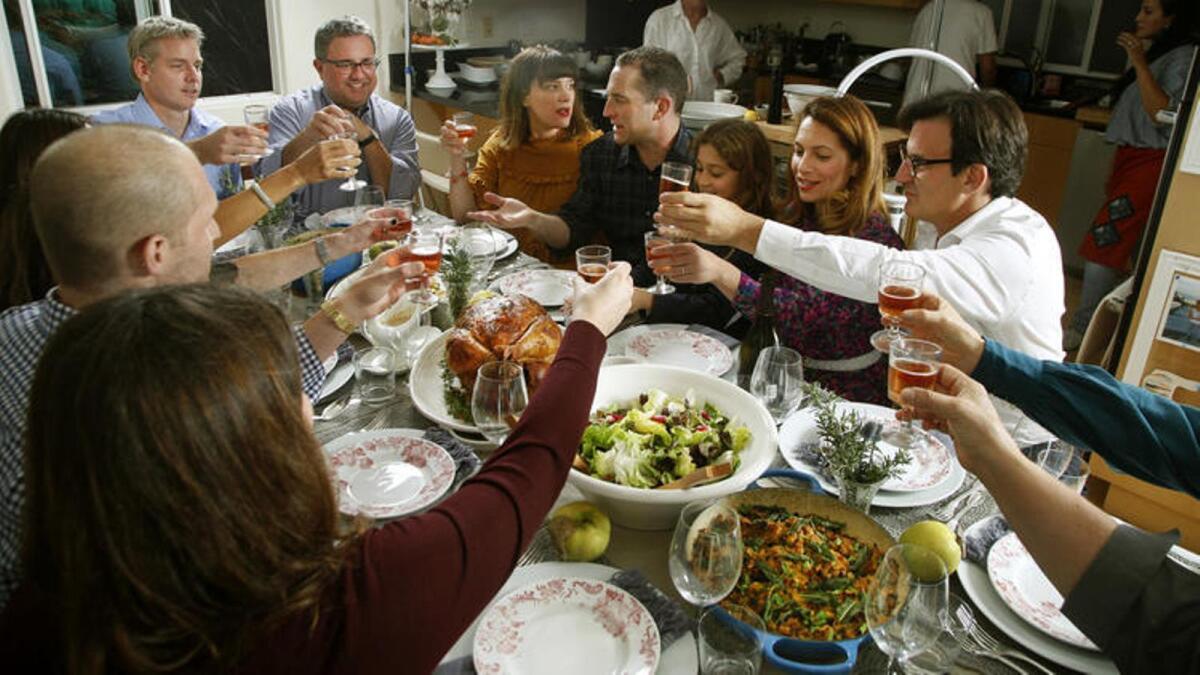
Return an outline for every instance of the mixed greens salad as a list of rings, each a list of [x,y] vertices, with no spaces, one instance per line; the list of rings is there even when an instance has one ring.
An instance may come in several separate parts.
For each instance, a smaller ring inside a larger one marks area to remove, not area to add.
[[[593,412],[589,425],[584,431],[578,453],[593,476],[628,487],[653,488],[669,483],[705,466],[729,463],[736,471],[740,452],[751,439],[750,431],[708,403],[698,405],[691,389],[681,398],[673,398],[661,390],[651,389],[629,404],[615,404]]]

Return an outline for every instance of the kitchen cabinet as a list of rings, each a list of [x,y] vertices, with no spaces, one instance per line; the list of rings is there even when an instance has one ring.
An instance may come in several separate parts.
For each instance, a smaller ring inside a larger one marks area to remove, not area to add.
[[[863,5],[893,8],[917,11],[925,4],[926,0],[828,0],[836,4]]]
[[[1045,217],[1052,227],[1058,229],[1058,219],[1066,189],[1076,137],[1081,125],[1077,120],[1027,113],[1023,113],[1029,133],[1028,155],[1023,179],[1016,196]]]

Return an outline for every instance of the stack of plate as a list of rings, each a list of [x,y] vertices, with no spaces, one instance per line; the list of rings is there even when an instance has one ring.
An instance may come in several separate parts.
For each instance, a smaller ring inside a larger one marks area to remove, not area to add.
[[[743,119],[748,109],[737,104],[699,101],[686,101],[681,114],[684,123],[688,128],[698,130],[706,127],[713,122],[722,119],[732,118]]]

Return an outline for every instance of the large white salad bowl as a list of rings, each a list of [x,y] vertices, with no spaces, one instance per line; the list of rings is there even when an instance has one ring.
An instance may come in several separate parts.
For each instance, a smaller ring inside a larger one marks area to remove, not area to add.
[[[683,397],[690,390],[697,404],[711,403],[729,418],[747,427],[751,433],[751,440],[739,455],[740,462],[735,472],[721,481],[681,490],[646,489],[623,486],[596,478],[572,468],[567,479],[590,501],[601,507],[614,523],[637,530],[664,530],[673,528],[683,506],[692,501],[713,499],[741,491],[769,467],[777,451],[778,439],[776,427],[768,411],[754,396],[725,380],[689,369],[651,364],[621,364],[600,368],[592,411],[615,403],[628,404],[650,389],[659,389],[674,397]]]

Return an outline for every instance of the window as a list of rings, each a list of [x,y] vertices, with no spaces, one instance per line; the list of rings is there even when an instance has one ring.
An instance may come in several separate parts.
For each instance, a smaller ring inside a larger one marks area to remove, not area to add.
[[[1117,33],[1131,28],[1141,0],[981,0],[993,11],[1001,54],[1030,63],[1044,61],[1045,69],[1056,72],[1095,76],[1116,75],[1128,67],[1125,53],[1114,45]],[[1016,61],[1009,61],[1009,65],[1016,65]]]
[[[268,19],[268,3],[279,1],[231,2],[224,0],[4,0],[5,15],[24,106],[67,107],[123,102],[133,100],[140,91],[131,74],[126,42],[130,30],[143,18],[158,14],[177,17],[198,24],[206,35],[203,51],[206,64],[202,97],[272,91],[273,85],[271,55],[272,33]]]

